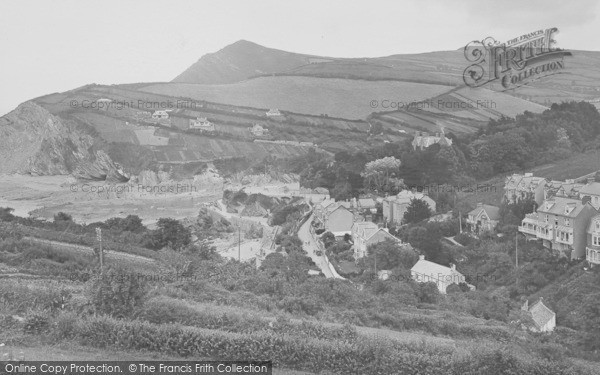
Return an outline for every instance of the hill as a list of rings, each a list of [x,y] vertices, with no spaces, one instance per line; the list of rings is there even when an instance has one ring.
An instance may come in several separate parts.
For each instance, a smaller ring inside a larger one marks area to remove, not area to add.
[[[306,55],[297,54],[264,47],[248,41],[240,40],[226,47],[215,53],[204,55],[195,63],[173,80],[173,82],[196,83],[204,83],[208,84],[237,82],[252,76],[282,72],[309,63],[311,58]]]
[[[260,76],[303,76],[323,78],[331,78],[385,81],[392,80],[459,87],[463,85],[462,74],[468,64],[463,53],[463,49],[415,54],[400,54],[383,57],[367,58],[335,58],[293,53],[269,48],[247,41],[239,41],[215,53],[206,55],[171,82],[177,83],[220,84],[239,82]],[[545,105],[555,102],[570,100],[595,100],[600,98],[600,52],[574,50],[571,57],[565,61],[566,69],[560,73],[507,92],[507,94]],[[494,90],[498,91],[502,89],[495,86]]]

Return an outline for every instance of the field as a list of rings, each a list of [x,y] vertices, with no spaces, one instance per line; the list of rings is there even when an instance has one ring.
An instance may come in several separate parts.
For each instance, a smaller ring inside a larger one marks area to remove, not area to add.
[[[352,119],[363,119],[375,110],[369,105],[372,100],[387,100],[406,103],[426,99],[448,91],[450,87],[441,85],[394,81],[373,81],[338,79],[329,79],[293,76],[276,76],[274,77],[261,77],[233,84],[211,85],[176,83],[157,84],[141,87],[141,91],[178,97],[188,97],[198,100],[204,100],[235,105],[262,108],[275,108],[292,112],[316,115],[326,114],[330,116]]]

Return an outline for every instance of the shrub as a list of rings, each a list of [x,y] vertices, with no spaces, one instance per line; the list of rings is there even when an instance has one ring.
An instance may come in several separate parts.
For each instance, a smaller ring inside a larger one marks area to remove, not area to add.
[[[94,280],[93,284],[90,291],[90,299],[97,312],[119,317],[129,316],[135,313],[138,308],[142,306],[145,300],[147,292],[146,283],[144,279],[118,268],[108,268],[104,274]]]

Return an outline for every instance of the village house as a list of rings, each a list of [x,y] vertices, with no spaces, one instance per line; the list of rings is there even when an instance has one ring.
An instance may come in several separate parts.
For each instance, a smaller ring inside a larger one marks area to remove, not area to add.
[[[591,181],[579,189],[579,198],[590,197],[590,202],[595,209],[600,209],[600,182]]]
[[[265,113],[267,114],[265,115],[270,116],[281,116],[281,114],[279,110],[277,109],[271,109]]]
[[[414,281],[421,283],[432,282],[436,284],[440,293],[445,294],[448,286],[455,284],[466,283],[466,277],[457,271],[454,264],[448,267],[426,260],[425,259],[424,255],[420,255],[418,261],[411,269],[411,276]],[[472,291],[476,288],[474,286],[467,284]]]
[[[600,264],[600,215],[595,215],[590,221],[587,232],[586,260],[593,265],[597,265]]]
[[[257,137],[261,137],[267,134],[268,133],[268,129],[264,128],[259,124],[255,124],[253,127],[249,128],[249,130],[252,134],[253,135]]]
[[[436,212],[436,202],[424,193],[411,191],[412,190],[404,190],[397,194],[397,195],[384,198],[383,203],[383,216],[385,221],[397,224],[402,224],[404,219],[404,214],[413,199],[418,199],[426,202],[432,212]]]
[[[526,199],[533,199],[538,206],[544,201],[544,187],[546,183],[545,179],[541,177],[534,177],[532,173],[525,173],[524,175],[518,174],[514,174],[506,178],[504,190],[505,193],[503,198],[506,203],[513,204]]]
[[[478,203],[476,208],[468,213],[466,221],[469,230],[473,233],[478,235],[486,231],[494,231],[500,219],[500,210],[498,206],[488,205],[482,203]]]
[[[196,130],[198,130],[202,132],[214,132],[215,130],[215,125],[209,121],[204,117],[198,117],[195,119],[189,119],[189,129]]]
[[[432,136],[425,132],[416,131],[414,139],[411,144],[414,150],[423,150],[435,144],[439,144],[442,146],[448,146],[452,145],[452,139],[445,137],[445,133],[443,131]]]
[[[553,331],[556,326],[556,315],[553,311],[543,304],[543,298],[540,298],[535,304],[530,307],[529,308],[527,299],[522,307],[522,310],[528,313],[533,321],[533,325],[526,326],[526,328],[532,331],[539,332],[549,332]]]
[[[354,258],[357,260],[367,255],[367,251],[368,247],[377,243],[387,240],[391,240],[401,245],[401,240],[390,234],[387,228],[379,228],[377,224],[367,221],[356,222],[352,225],[351,232],[352,240],[354,244]]]
[[[579,198],[579,190],[585,185],[581,183],[577,183],[572,179],[562,181],[556,181],[554,180],[546,182],[543,189],[544,191],[544,200],[546,200],[556,196],[560,197],[575,198]]]
[[[518,228],[519,232],[523,233],[527,239],[533,239],[542,240],[543,246],[549,249],[558,251],[571,259],[577,259],[585,256],[586,252],[588,226],[591,218],[599,212],[590,204],[589,199],[578,199],[559,197],[555,197],[548,200],[543,201],[535,213],[527,214]]]
[[[354,215],[346,206],[350,206],[350,202],[332,202],[332,200],[326,200],[316,205],[315,210],[315,217],[317,226],[333,233],[335,237],[344,236],[346,233],[351,234],[352,226],[354,222]]]
[[[376,214],[377,212],[376,201],[372,198],[358,198],[360,199],[353,198],[352,200],[353,206],[357,211],[363,214]]]

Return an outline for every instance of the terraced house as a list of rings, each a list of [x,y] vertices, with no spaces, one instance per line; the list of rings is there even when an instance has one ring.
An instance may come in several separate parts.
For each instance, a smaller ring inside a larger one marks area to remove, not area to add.
[[[554,197],[543,202],[537,210],[537,212],[526,215],[518,229],[522,233],[529,239],[541,240],[544,247],[552,250],[556,250],[572,259],[576,259],[585,256],[587,243],[587,232],[590,219],[599,212],[591,205],[589,198],[578,199],[561,197]]]
[[[506,178],[505,182],[504,191],[505,193],[503,198],[507,203],[512,204],[528,199],[532,199],[539,205],[544,201],[544,187],[546,183],[545,179],[541,177],[534,177],[532,173],[526,173],[524,174],[514,174]]]
[[[579,198],[579,190],[585,185],[582,183],[578,183],[571,179],[564,181],[547,181],[544,187],[544,200],[549,199],[556,196],[561,197],[575,198]]]
[[[586,260],[590,263],[594,265],[600,264],[600,215],[595,215],[590,221],[587,232]]]

